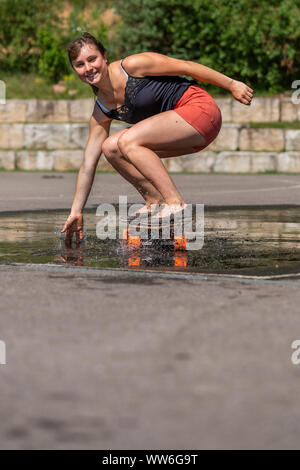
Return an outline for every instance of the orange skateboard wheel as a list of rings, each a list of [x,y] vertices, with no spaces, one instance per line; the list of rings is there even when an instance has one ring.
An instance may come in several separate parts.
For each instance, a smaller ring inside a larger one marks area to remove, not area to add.
[[[141,266],[140,265],[140,257],[133,257],[135,256],[128,258],[128,266],[137,267]]]
[[[139,236],[130,236],[129,234],[128,239],[128,245],[133,248],[139,248],[141,244],[141,237]]]
[[[186,236],[177,236],[179,237],[174,237],[174,246],[175,250],[186,250]]]

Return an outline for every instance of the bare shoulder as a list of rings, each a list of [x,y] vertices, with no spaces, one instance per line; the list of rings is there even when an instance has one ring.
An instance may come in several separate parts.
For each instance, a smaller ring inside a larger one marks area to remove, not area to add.
[[[139,53],[128,56],[124,58],[122,63],[125,69],[130,75],[135,76],[144,76],[147,74],[144,71],[151,60],[156,59],[160,56],[165,57],[160,54],[149,52],[142,52],[144,53]]]
[[[138,77],[143,77],[149,75],[169,75],[186,74],[186,61],[175,58],[170,57],[165,55],[153,52],[144,52],[142,53],[134,54],[127,57],[123,60],[123,65],[126,71],[131,75]]]
[[[135,77],[142,77],[146,76],[149,72],[151,64],[155,63],[157,68],[164,63],[168,62],[169,57],[162,54],[157,53],[153,52],[143,52],[127,56],[122,59],[112,62],[109,66],[113,72],[116,77],[123,77],[123,73],[120,66],[121,61],[124,68],[126,72]]]

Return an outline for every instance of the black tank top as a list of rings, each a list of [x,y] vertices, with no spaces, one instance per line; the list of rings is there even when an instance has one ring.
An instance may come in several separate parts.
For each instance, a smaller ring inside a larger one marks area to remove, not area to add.
[[[146,118],[174,108],[176,103],[187,89],[191,85],[198,85],[195,80],[190,80],[177,76],[157,76],[135,77],[128,74],[122,65],[123,59],[120,64],[128,79],[126,84],[125,93],[124,105],[112,110],[108,110],[105,106],[101,104],[99,98],[95,99],[97,104],[105,115],[112,119],[123,121],[134,124]]]

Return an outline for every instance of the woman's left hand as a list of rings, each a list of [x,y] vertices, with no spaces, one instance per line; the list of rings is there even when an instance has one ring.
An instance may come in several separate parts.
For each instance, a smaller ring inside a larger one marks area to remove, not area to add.
[[[233,80],[233,81],[230,87],[230,90],[235,99],[246,105],[251,105],[251,103],[253,96],[253,90],[244,83],[239,81]]]

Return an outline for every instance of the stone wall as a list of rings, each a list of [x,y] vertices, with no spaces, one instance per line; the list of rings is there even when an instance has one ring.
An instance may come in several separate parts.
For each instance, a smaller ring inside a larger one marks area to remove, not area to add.
[[[246,107],[232,98],[221,98],[216,100],[222,112],[223,126],[217,139],[203,151],[196,154],[164,160],[169,171],[236,172],[279,171],[290,172],[300,172],[300,130],[266,128],[250,128],[250,122],[268,123],[300,121],[300,105],[293,104],[290,98],[254,98],[251,105]],[[0,167],[11,170],[15,169],[34,170],[66,170],[79,168],[83,157],[83,153],[88,137],[88,123],[93,107],[93,100],[59,100],[55,101],[39,100],[8,100],[6,104],[0,105]],[[111,134],[129,125],[115,121],[111,127]],[[98,168],[104,170],[113,170],[103,155]]]

